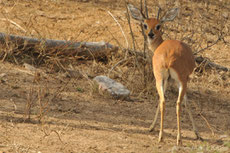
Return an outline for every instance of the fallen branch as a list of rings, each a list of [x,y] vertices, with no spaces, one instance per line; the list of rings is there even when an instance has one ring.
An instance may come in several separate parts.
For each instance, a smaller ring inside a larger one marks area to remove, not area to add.
[[[198,64],[199,64],[203,63],[205,66],[206,69],[208,67],[216,69],[217,70],[225,71],[225,72],[229,71],[230,73],[230,68],[225,67],[214,63],[212,62],[207,58],[199,56],[200,57],[196,57],[195,59]]]
[[[38,60],[43,60],[44,58],[61,57],[65,58],[70,57],[73,59],[102,59],[118,51],[119,46],[115,46],[108,43],[102,42],[74,42],[61,40],[41,39],[12,35],[8,35],[4,33],[0,33],[0,45],[7,46],[14,45],[11,55],[15,58],[16,56],[20,56],[22,54],[26,54],[31,56],[29,57],[41,58]],[[214,63],[208,59],[200,56],[195,58],[195,59],[198,64],[205,63],[205,67],[209,67],[213,68],[217,70],[226,71],[224,72],[230,71],[230,68],[225,67]],[[132,50],[128,50],[129,54],[137,56],[138,61],[142,61],[142,64],[146,64],[145,56],[143,52]],[[3,58],[3,61],[6,57],[6,53],[0,51],[0,58]],[[7,51],[6,50],[7,54],[11,51]],[[122,60],[119,64],[123,62]]]
[[[76,42],[60,40],[42,39],[33,38],[27,37],[22,36],[10,35],[4,33],[0,33],[0,44],[3,46],[8,46],[13,45],[13,55],[19,55],[21,52],[25,54],[41,56],[50,57],[71,57],[75,59],[101,59],[108,56],[110,54],[118,51],[118,47],[105,42]],[[1,51],[0,57],[3,56]],[[7,49],[9,50],[9,46]]]

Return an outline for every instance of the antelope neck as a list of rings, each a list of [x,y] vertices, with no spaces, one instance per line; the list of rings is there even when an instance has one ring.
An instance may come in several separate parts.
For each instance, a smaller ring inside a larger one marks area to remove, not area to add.
[[[160,44],[164,41],[161,36],[158,36],[156,39],[152,40],[149,41],[149,46],[152,51],[155,52],[155,51],[160,45]]]

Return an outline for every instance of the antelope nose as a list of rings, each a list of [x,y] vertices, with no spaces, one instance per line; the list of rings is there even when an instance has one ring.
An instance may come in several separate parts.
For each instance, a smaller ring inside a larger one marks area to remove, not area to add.
[[[154,35],[154,34],[151,30],[148,34],[148,37],[152,39],[153,39]]]

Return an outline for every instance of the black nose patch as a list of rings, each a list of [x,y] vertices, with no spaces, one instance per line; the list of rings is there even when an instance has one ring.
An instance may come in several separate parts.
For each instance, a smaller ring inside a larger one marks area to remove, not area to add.
[[[152,32],[152,28],[148,34],[148,37],[152,39],[154,38],[154,33]]]

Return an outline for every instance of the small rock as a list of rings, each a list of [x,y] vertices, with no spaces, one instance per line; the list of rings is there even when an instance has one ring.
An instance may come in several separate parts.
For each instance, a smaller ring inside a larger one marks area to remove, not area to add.
[[[221,139],[226,138],[229,136],[227,135],[221,135],[219,138]]]
[[[26,69],[32,71],[30,72],[35,72],[37,69],[33,66],[29,64],[25,63],[23,64]]]
[[[0,76],[0,78],[2,78],[6,76],[6,73],[1,73]]]
[[[99,86],[99,90],[103,91],[107,91],[110,95],[117,99],[128,99],[129,95],[130,95],[130,91],[123,85],[120,83],[116,82],[116,81],[109,78],[105,76],[97,76],[93,79]]]

